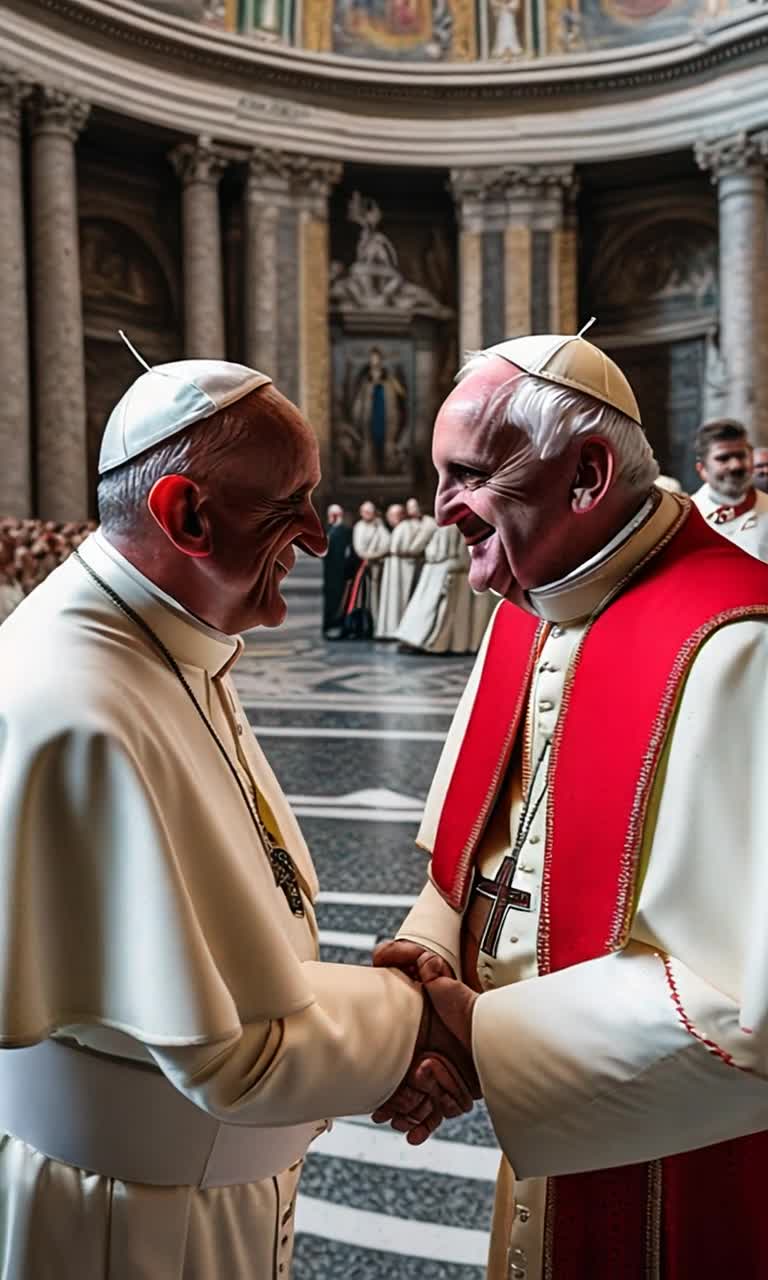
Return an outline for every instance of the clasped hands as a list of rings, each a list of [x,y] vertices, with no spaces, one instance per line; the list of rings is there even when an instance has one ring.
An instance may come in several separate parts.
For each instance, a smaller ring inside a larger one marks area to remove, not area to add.
[[[376,1123],[390,1123],[393,1128],[404,1133],[409,1144],[418,1145],[424,1142],[444,1120],[471,1111],[474,1100],[481,1096],[480,1083],[474,1066],[471,1043],[472,1015],[476,993],[455,978],[449,965],[442,957],[416,943],[404,940],[382,942],[373,953],[373,965],[398,969],[424,988],[424,1010],[410,1066],[395,1092],[372,1116]]]

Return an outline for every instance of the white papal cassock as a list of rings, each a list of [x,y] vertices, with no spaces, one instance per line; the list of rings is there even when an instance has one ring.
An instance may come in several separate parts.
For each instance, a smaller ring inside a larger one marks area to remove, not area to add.
[[[645,1161],[768,1128],[768,858],[766,854],[765,779],[768,775],[768,624],[763,617],[723,625],[703,644],[690,669],[649,803],[654,819],[640,860],[645,869],[625,950],[539,977],[537,956],[548,815],[546,796],[529,828],[512,885],[530,896],[531,910],[508,910],[495,957],[480,953],[476,974],[483,990],[475,1006],[473,1033],[476,1062],[494,1127],[518,1180],[516,1216],[509,1201],[509,1165],[503,1162],[489,1274],[495,1280],[541,1280],[546,1273],[544,1227],[546,1177]],[[530,593],[532,608],[553,625],[537,660],[527,710],[528,755],[534,760],[556,729],[577,648],[589,618],[605,606],[618,583],[665,537],[680,506],[666,494],[652,516],[646,508],[603,553],[561,582]],[[398,934],[431,947],[461,973],[462,920],[429,881]],[[418,842],[431,853],[444,799],[482,674],[487,649],[484,644],[454,719],[428,799]],[[515,840],[522,807],[523,785],[519,766],[514,767],[478,850],[479,874],[492,878]],[[581,799],[600,823],[601,780],[596,777],[594,791]],[[621,749],[621,708],[605,727]],[[710,1205],[702,1205],[702,1231],[709,1212],[717,1213],[717,1186]],[[673,1001],[662,956],[667,960],[679,1003]]]
[[[296,821],[248,725],[229,675],[243,642],[206,627],[162,593],[96,534],[80,548],[83,558],[156,632],[178,663],[246,789],[255,788],[297,867],[305,915],[294,915],[274,876],[239,789],[184,689],[149,642],[72,557],[25,600],[0,631],[0,1035],[0,1202],[1,1280],[285,1280],[290,1268],[295,1193],[305,1147],[333,1115],[368,1112],[391,1093],[407,1070],[420,1018],[421,997],[407,981],[386,971],[318,963],[318,936],[312,905],[318,882]]]

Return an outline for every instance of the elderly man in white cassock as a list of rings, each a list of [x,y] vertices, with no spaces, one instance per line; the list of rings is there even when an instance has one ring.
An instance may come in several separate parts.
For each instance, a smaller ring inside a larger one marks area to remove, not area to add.
[[[472,359],[437,417],[432,454],[438,472],[437,519],[460,527],[472,553],[471,584],[502,595],[439,761],[418,841],[431,858],[428,883],[395,940],[382,945],[375,959],[418,976],[473,1057],[503,1153],[489,1266],[492,1280],[692,1280],[697,1277],[768,1275],[768,1239],[761,1178],[768,1150],[768,862],[764,810],[768,737],[768,568],[708,526],[689,499],[661,491],[632,390],[617,366],[581,337],[537,336],[501,343]],[[408,1087],[375,1117],[403,1127],[411,1104]],[[422,1062],[413,1077],[424,1085],[430,1065]]]
[[[471,1106],[472,1061],[440,1025],[421,989],[396,971],[318,963],[314,868],[295,819],[248,725],[229,673],[242,651],[241,629],[280,625],[287,607],[279,591],[299,548],[323,555],[326,541],[310,498],[319,478],[317,445],[308,424],[263,374],[239,365],[203,360],[165,364],[140,375],[107,422],[100,458],[100,528],[14,612],[0,633],[0,1273],[7,1280],[282,1280],[290,1273],[296,1188],[306,1147],[334,1115],[371,1111],[395,1090],[434,1037],[442,1044],[446,1106],[455,1113]],[[427,1095],[415,1110],[425,1132],[438,1118]]]

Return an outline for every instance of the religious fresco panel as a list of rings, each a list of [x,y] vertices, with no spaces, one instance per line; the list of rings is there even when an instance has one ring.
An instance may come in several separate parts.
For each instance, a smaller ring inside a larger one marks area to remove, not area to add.
[[[469,60],[477,56],[475,0],[304,0],[303,41],[306,48],[331,51],[348,57],[411,61]]]
[[[728,0],[545,0],[547,13],[545,25],[546,45],[541,52],[575,52],[628,46],[667,39],[682,34],[700,23],[713,20],[728,7]]]
[[[237,27],[240,32],[278,40],[290,41],[292,37],[293,19],[293,0],[237,0]]]
[[[536,24],[532,0],[480,0],[478,12],[478,37],[480,57],[494,62],[509,63],[534,55],[537,51],[536,44]]]

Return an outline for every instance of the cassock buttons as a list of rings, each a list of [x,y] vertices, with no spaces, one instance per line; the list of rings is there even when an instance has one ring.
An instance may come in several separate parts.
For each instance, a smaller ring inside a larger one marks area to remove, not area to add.
[[[238,736],[242,736],[243,732],[243,727],[242,723],[238,721],[236,725],[236,729]]]
[[[552,628],[551,637],[556,639],[561,638],[564,634],[564,630],[561,626],[556,626]]]
[[[550,711],[554,709],[554,703],[550,700],[544,699],[539,701],[538,706],[539,710],[545,712]]]
[[[528,838],[529,844],[534,845],[540,843],[541,839],[540,835],[536,833],[532,833]]]

